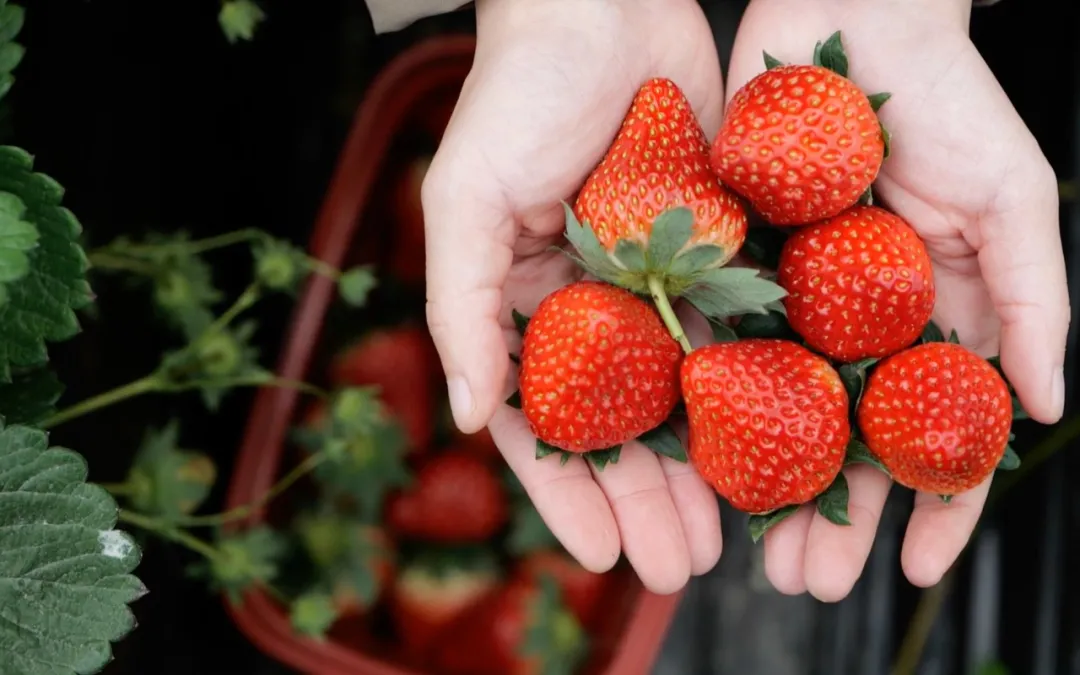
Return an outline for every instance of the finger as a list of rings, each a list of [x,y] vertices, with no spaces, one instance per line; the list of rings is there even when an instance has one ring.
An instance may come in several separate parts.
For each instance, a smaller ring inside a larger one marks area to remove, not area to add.
[[[683,588],[688,581],[691,571],[690,554],[680,518],[670,492],[666,476],[655,455],[639,443],[633,441],[623,445],[618,463],[608,465],[602,470],[593,470],[596,481],[606,495],[618,527],[623,550],[645,587],[658,594],[671,594]]]
[[[843,471],[849,486],[848,514],[851,525],[843,526],[834,524],[818,513],[814,514],[808,533],[805,557],[805,579],[807,590],[821,602],[838,602],[848,595],[861,574],[871,549],[891,484],[889,477],[872,466],[852,466]]]
[[[667,478],[668,488],[680,520],[690,556],[690,573],[697,576],[707,573],[718,563],[722,550],[722,537],[719,507],[716,492],[707,485],[689,462],[682,463],[666,457],[659,457],[660,463]],[[673,424],[684,448],[688,447],[685,421]]]
[[[539,460],[535,459],[536,440],[521,413],[503,404],[497,411],[490,425],[492,437],[547,525],[566,550],[588,570],[599,573],[610,570],[618,560],[621,548],[618,527],[606,497],[594,480],[583,459],[575,457],[562,466],[558,454]]]
[[[980,221],[978,229],[980,241],[975,242],[982,275],[1001,322],[1001,364],[1026,410],[1039,422],[1054,423],[1062,416],[1064,402],[1064,356],[1070,313],[1066,274],[1058,221],[1059,202],[1053,173],[1048,167],[1032,178],[1006,188],[1007,194],[998,197],[1001,204],[1016,204],[1019,208],[994,211]]]
[[[909,581],[916,586],[929,587],[938,583],[966,545],[977,523],[985,502],[992,480],[992,476],[975,488],[955,496],[947,505],[939,496],[925,493],[918,493],[915,498],[915,506],[908,524],[901,556],[902,568]]]
[[[779,592],[788,595],[799,595],[807,590],[804,571],[804,563],[807,538],[814,514],[813,505],[804,505],[795,513],[771,528],[765,535],[765,570],[767,578]]]

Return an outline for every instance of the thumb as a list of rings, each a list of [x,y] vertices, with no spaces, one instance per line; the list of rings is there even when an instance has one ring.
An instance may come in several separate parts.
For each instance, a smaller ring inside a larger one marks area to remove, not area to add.
[[[485,427],[501,402],[509,364],[507,347],[499,320],[503,290],[513,258],[514,220],[494,180],[484,180],[484,163],[478,155],[477,139],[457,131],[447,131],[423,184],[422,200],[425,219],[427,276],[427,321],[446,374],[449,399],[455,423],[464,433],[473,433]],[[469,129],[467,109],[460,124],[455,129]]]

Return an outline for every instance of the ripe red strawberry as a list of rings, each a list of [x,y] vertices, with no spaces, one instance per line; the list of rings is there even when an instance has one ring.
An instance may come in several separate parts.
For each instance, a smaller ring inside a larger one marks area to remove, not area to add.
[[[462,543],[483,541],[497,533],[507,522],[509,511],[505,489],[499,476],[489,464],[469,454],[452,450],[428,458],[419,469],[412,485],[391,499],[388,505],[387,520],[393,530],[406,537],[436,542]]]
[[[708,141],[686,97],[675,83],[668,79],[654,78],[642,85],[634,99],[618,134],[603,160],[588,178],[575,203],[574,212],[579,221],[588,223],[605,249],[613,253],[618,240],[627,239],[647,247],[655,218],[672,207],[686,206],[694,213],[693,233],[684,250],[703,244],[712,244],[722,248],[722,254],[711,262],[711,266],[721,266],[735,255],[745,239],[747,224],[746,213],[735,197],[722,186],[710,169]]]
[[[344,350],[335,357],[330,367],[330,378],[333,386],[352,386],[377,385],[380,389],[380,397],[391,413],[404,429],[410,442],[410,451],[425,451],[431,443],[435,424],[435,379],[433,375],[439,369],[437,357],[430,335],[421,328],[411,325],[374,331]]]
[[[856,206],[829,220],[798,230],[785,243],[778,268],[778,283],[789,292],[784,301],[791,327],[812,347],[836,360],[847,362],[887,356],[909,346],[917,340],[930,320],[935,301],[935,286],[931,262],[925,246],[916,233],[900,218],[878,207]]]
[[[519,379],[522,409],[534,434],[543,442],[560,449],[579,453],[616,447],[660,425],[670,415],[678,400],[678,369],[682,352],[651,305],[629,292],[601,282],[580,281],[557,290],[543,299],[524,332]]]
[[[795,342],[771,339],[748,339],[743,341],[714,344],[693,351],[682,365],[682,385],[689,422],[689,456],[704,479],[737,509],[752,514],[768,513],[785,506],[806,503],[825,491],[841,471],[850,434],[847,393],[839,375],[826,361]]]
[[[431,648],[431,670],[446,675],[542,675],[547,673],[574,674],[588,653],[588,644],[582,627],[574,617],[561,603],[557,586],[552,579],[546,578],[539,584],[523,579],[513,580],[464,613],[448,627]]]
[[[875,180],[888,150],[887,137],[874,110],[889,97],[883,93],[872,100],[846,77],[847,62],[837,33],[817,51],[814,65],[777,65],[766,60],[771,67],[739,89],[728,104],[723,124],[711,152],[711,164],[723,183],[749,200],[753,208],[767,221],[776,225],[802,225],[834,216],[855,204]]]
[[[589,571],[564,551],[552,550],[538,550],[520,560],[515,571],[515,577],[539,584],[545,575],[550,575],[555,581],[560,591],[562,601],[582,625],[590,626],[596,617],[599,605],[609,576]]]
[[[399,640],[411,655],[421,656],[444,629],[464,612],[481,601],[498,586],[501,579],[496,558],[486,551],[469,549],[465,550],[430,550],[402,569],[398,576],[389,604],[389,609]]]
[[[975,487],[991,475],[1001,460],[1008,444],[1012,419],[1012,401],[1006,382],[989,362],[961,345],[943,342],[930,342],[908,349],[883,361],[870,375],[858,408],[858,423],[867,445],[891,473],[896,482],[915,490],[951,496]]]

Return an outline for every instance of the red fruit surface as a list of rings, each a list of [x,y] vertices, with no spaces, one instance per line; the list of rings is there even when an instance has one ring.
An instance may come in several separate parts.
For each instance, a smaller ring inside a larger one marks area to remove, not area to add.
[[[678,368],[683,353],[663,324],[657,312],[649,304],[628,291],[599,282],[581,280],[547,295],[529,321],[523,339],[519,377],[522,409],[534,434],[542,441],[560,449],[579,453],[618,446],[661,424],[670,414],[679,398]]]
[[[857,419],[867,445],[888,469],[896,482],[915,490],[944,495],[955,495],[976,487],[992,474],[1005,453],[1013,418],[1011,396],[1006,382],[990,363],[965,347],[953,343],[933,342],[914,347],[886,359],[870,374],[859,405]]]
[[[516,577],[536,583],[546,574],[554,578],[561,592],[561,598],[567,609],[584,625],[589,626],[597,615],[599,605],[608,579],[608,575],[591,572],[566,553],[561,551],[548,550],[534,552],[521,559],[515,572]]]
[[[753,514],[765,513],[789,505],[807,503],[828,488],[842,468],[851,431],[848,416],[848,396],[840,377],[825,359],[794,342],[770,339],[749,339],[700,347],[686,358],[682,367],[682,385],[689,422],[689,456],[702,477],[737,510]]]
[[[829,218],[854,205],[875,180],[884,159],[885,141],[879,122],[867,96],[853,82],[825,68],[811,65],[789,65],[773,68],[752,79],[736,93],[727,107],[723,124],[712,148],[711,164],[723,183],[749,200],[752,206],[766,221],[776,225],[802,225]]]
[[[410,451],[425,451],[431,443],[435,427],[435,374],[439,369],[437,353],[429,334],[423,329],[412,325],[373,331],[335,356],[330,366],[330,380],[334,387],[376,385],[380,388],[380,397],[392,415],[402,426],[409,440]]]
[[[498,532],[507,523],[509,508],[504,486],[499,476],[488,463],[467,453],[449,450],[428,458],[419,469],[411,486],[391,499],[388,505],[387,520],[393,530],[406,537],[435,542],[459,543],[484,541]]]
[[[694,213],[694,228],[689,247],[698,244],[714,244],[724,249],[724,255],[712,264],[719,266],[731,259],[742,245],[746,237],[747,219],[745,211],[734,195],[722,186],[710,168],[708,141],[685,96],[673,81],[655,77],[640,88],[618,134],[603,160],[588,178],[575,203],[574,210],[579,222],[588,222],[604,247],[612,252],[618,240],[625,238],[646,245],[655,217],[673,207],[686,206]]]
[[[925,245],[911,227],[897,216],[877,207],[856,206],[829,220],[797,230],[785,243],[778,268],[778,283],[790,294],[783,300],[791,327],[813,348],[839,361],[848,362],[891,355],[917,341],[930,320],[936,297],[933,270]]]

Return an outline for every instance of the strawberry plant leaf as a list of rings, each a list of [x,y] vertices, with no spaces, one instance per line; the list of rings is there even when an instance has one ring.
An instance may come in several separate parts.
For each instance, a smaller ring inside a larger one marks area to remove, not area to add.
[[[738,341],[739,336],[734,328],[720,321],[710,319],[709,322],[712,332],[713,339],[715,343],[730,342]]]
[[[619,261],[628,271],[636,273],[644,273],[648,267],[645,252],[638,243],[625,239],[621,239],[615,244],[614,255]]]
[[[178,420],[172,419],[162,429],[151,429],[146,432],[141,446],[125,481],[131,491],[130,497],[131,505],[141,512],[160,516],[169,520],[193,513],[203,504],[214,484],[217,476],[216,466],[208,456],[202,453],[180,448],[178,443],[180,429]]]
[[[39,367],[28,370],[13,371],[11,383],[0,384],[0,420],[8,425],[21,424],[31,426],[36,426],[57,411],[55,405],[65,388],[54,372],[49,367]]]
[[[1021,459],[1011,445],[1007,445],[1003,456],[996,468],[997,470],[1006,471],[1010,471],[1018,469],[1021,464]]]
[[[686,453],[681,441],[672,426],[666,422],[638,437],[637,440],[655,453],[672,459],[684,464],[688,461]]]
[[[64,192],[58,183],[43,174],[33,172],[33,162],[29,154],[19,148],[0,146],[0,192],[18,196],[26,207],[23,219],[35,225],[39,234],[38,245],[28,251],[29,269],[24,277],[7,285],[8,300],[0,309],[0,382],[11,382],[12,366],[28,367],[41,365],[47,361],[46,343],[72,338],[80,329],[76,311],[91,302],[92,295],[86,279],[87,259],[79,243],[81,228],[74,216],[60,204]]]
[[[960,344],[960,342],[957,331],[954,329],[952,329],[948,337],[947,342],[954,344]]]
[[[549,444],[537,438],[536,446],[535,459],[540,460],[556,453],[562,453],[564,451]]]
[[[841,31],[836,31],[823,43],[819,42],[815,47],[814,56],[814,64],[828,69],[845,78],[848,76],[849,63],[842,44]]]
[[[29,273],[30,263],[28,252],[37,246],[39,235],[35,226],[24,219],[26,208],[21,199],[10,193],[0,192],[0,306],[8,301],[7,285],[25,277]]]
[[[715,319],[720,319],[743,314],[768,314],[766,306],[786,296],[786,291],[774,282],[761,277],[759,270],[750,268],[724,267],[711,269],[702,274],[698,282],[682,295],[707,317]]]
[[[847,445],[844,465],[863,464],[867,464],[874,467],[886,475],[890,475],[890,473],[883,463],[876,457],[865,443],[858,439],[853,437]]]
[[[873,191],[873,185],[867,187],[867,188],[859,198],[857,201],[857,204],[865,206],[870,206],[874,204]]]
[[[252,40],[255,30],[266,18],[265,13],[253,0],[226,0],[222,4],[218,17],[219,24],[223,33],[230,44],[233,44],[240,40],[248,41]]]
[[[753,262],[768,269],[777,269],[783,248],[790,234],[780,228],[764,225],[749,227],[743,247],[739,251]]]
[[[12,89],[15,79],[11,72],[20,64],[26,50],[20,44],[14,41],[23,27],[25,15],[23,8],[13,3],[0,3],[0,100]]]
[[[692,280],[700,271],[709,267],[724,255],[724,249],[716,245],[708,244],[698,244],[673,259],[665,274],[669,277],[669,282],[666,286],[670,295],[679,295],[683,289],[671,281]]]
[[[338,618],[338,612],[332,597],[328,593],[316,590],[303,593],[292,602],[290,609],[290,624],[298,634],[320,641],[325,640],[326,633]]]
[[[233,605],[241,602],[243,593],[253,586],[272,582],[278,575],[280,563],[287,550],[287,542],[281,534],[263,525],[236,533],[219,533],[215,548],[216,554],[213,559],[193,565],[189,570],[192,577],[206,579],[215,591],[223,592]]]
[[[0,430],[0,609],[0,671],[6,675],[70,675],[99,672],[112,658],[110,643],[119,640],[136,626],[128,605],[144,595],[147,589],[131,573],[140,562],[140,549],[128,535],[115,529],[118,511],[115,502],[102,487],[86,483],[87,465],[82,456],[63,448],[49,447],[46,432],[22,426],[9,426]]]
[[[949,505],[954,497],[951,495],[939,495],[939,496],[943,504]]]
[[[526,330],[529,318],[517,310],[512,308],[511,316],[515,327],[518,333],[523,337]]]
[[[521,395],[520,391],[516,391],[504,402],[514,409],[521,410],[522,406]]]
[[[343,272],[338,281],[338,288],[339,294],[345,303],[353,307],[361,307],[366,304],[371,292],[377,287],[378,282],[370,266],[358,266]]]
[[[940,342],[945,342],[945,336],[939,327],[931,320],[925,328],[922,334],[921,340],[923,343]]]
[[[1025,410],[1017,397],[1013,395],[1012,400],[1013,421],[1030,419],[1029,413]]]
[[[654,220],[646,251],[649,269],[656,270],[665,270],[669,268],[677,253],[689,242],[693,229],[693,215],[690,209],[686,207],[676,207],[663,212]],[[626,262],[620,255],[620,260]]]
[[[586,271],[599,279],[635,292],[647,293],[647,285],[644,277],[620,268],[598,240],[591,226],[579,222],[569,204],[563,202],[566,222],[565,237],[576,253],[576,257],[565,250],[560,249]]]
[[[889,158],[891,154],[891,146],[892,138],[890,133],[883,124],[879,124],[882,135],[884,145],[883,160]]]
[[[783,66],[784,63],[778,59],[777,59],[764,50],[762,53],[765,66],[767,70]]]
[[[610,464],[617,464],[620,458],[621,452],[621,446],[613,446],[615,447],[604,449],[591,451],[584,453],[585,459],[598,471],[602,471]]]
[[[289,292],[293,292],[308,270],[308,258],[304,251],[287,241],[267,236],[259,239],[252,244],[251,251],[254,260],[255,278],[268,289]]]
[[[790,326],[785,316],[777,311],[771,311],[767,314],[762,315],[756,314],[750,314],[740,317],[739,321],[734,327],[735,333],[741,338],[767,338],[784,339],[798,342],[802,339]]]
[[[767,531],[789,517],[795,514],[799,510],[799,505],[789,505],[768,513],[762,514],[754,514],[749,516],[748,527],[752,541],[756,543],[764,536]]]
[[[887,92],[881,92],[867,96],[873,110],[876,112],[891,98],[891,93]]]
[[[816,498],[816,505],[818,513],[835,525],[847,526],[851,525],[848,513],[849,489],[846,478],[841,471],[827,490]]]
[[[869,369],[879,360],[875,358],[868,358],[856,362],[840,366],[838,372],[848,394],[851,413],[857,411],[864,390]]]

